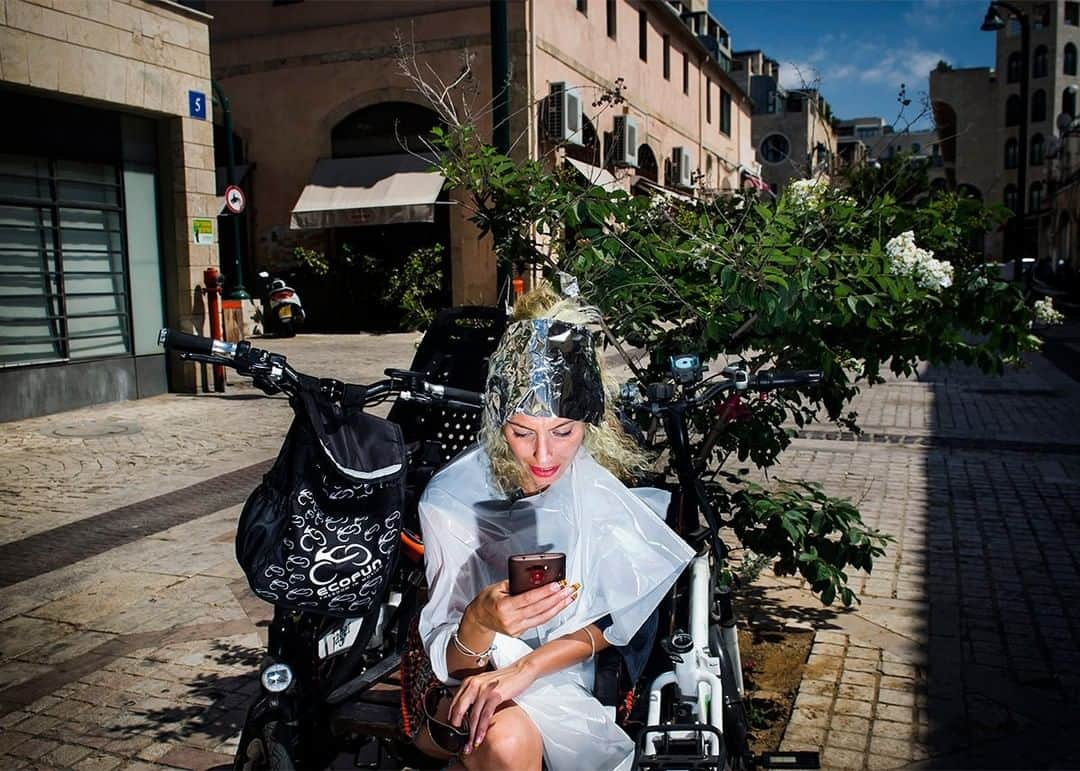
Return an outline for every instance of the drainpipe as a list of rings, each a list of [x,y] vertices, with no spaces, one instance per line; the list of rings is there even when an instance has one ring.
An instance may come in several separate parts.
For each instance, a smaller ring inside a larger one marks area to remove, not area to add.
[[[226,137],[227,162],[226,173],[227,185],[236,185],[233,134],[233,127],[229,102],[216,80],[212,80],[211,83],[214,94],[222,110]],[[230,228],[235,261],[233,286],[228,295],[228,299],[239,300],[251,299],[243,284],[241,267],[239,215],[229,214],[228,219],[231,224]]]
[[[507,0],[490,0],[491,65],[492,69],[493,126],[492,143],[497,152],[508,156],[510,149],[509,99],[509,58]],[[509,270],[497,256],[497,295],[509,281]]]

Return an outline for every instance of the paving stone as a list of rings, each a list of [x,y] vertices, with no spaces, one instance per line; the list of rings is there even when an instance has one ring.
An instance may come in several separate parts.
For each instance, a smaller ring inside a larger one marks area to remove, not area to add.
[[[829,722],[829,714],[827,709],[809,708],[797,708],[793,710],[790,720],[791,724],[797,726],[806,726],[820,728],[824,728],[828,726]]]
[[[870,672],[865,672],[850,670],[845,670],[841,676],[841,684],[848,685],[875,686],[878,680],[877,676]]]
[[[884,737],[900,739],[911,739],[916,725],[909,723],[904,723],[878,719],[874,720],[869,730],[875,735]]]
[[[874,674],[878,673],[878,665],[876,659],[859,659],[847,658],[844,663],[844,670]]]
[[[836,698],[833,708],[835,713],[840,714],[857,716],[867,718],[871,717],[873,713],[873,704],[869,701],[862,701],[843,698]]]
[[[870,741],[870,752],[874,754],[890,756],[900,758],[910,759],[912,755],[911,745],[911,741],[873,735]]]
[[[799,686],[799,693],[811,694],[816,695],[832,697],[835,693],[836,688],[833,682],[821,680],[805,680],[805,678]]]
[[[46,739],[32,737],[24,741],[21,741],[9,749],[10,753],[17,756],[31,760],[36,760],[59,746],[58,742]]]
[[[795,702],[795,707],[811,708],[827,711],[832,705],[833,700],[831,696],[818,695],[807,693],[800,691]]]
[[[830,723],[830,728],[838,730],[859,733],[863,735],[867,734],[870,729],[870,721],[868,718],[850,715],[838,714],[834,714]]]
[[[877,662],[880,656],[880,650],[877,648],[862,647],[857,645],[851,645],[847,651],[847,657],[850,659],[868,660]]]
[[[802,750],[809,748],[819,748],[825,745],[826,728],[801,724],[796,725],[790,722],[786,728],[781,746],[785,751]]]
[[[861,751],[857,751],[836,747],[826,747],[824,751],[821,755],[821,761],[823,768],[836,769],[861,769],[864,764],[864,755]]]
[[[826,745],[839,748],[854,750],[860,752],[865,752],[869,742],[869,737],[864,733],[854,733],[842,730],[836,730],[835,722],[828,732]]]
[[[41,760],[50,764],[62,767],[70,767],[93,752],[91,748],[75,744],[62,744],[48,752],[42,756]]]
[[[34,738],[31,734],[21,732],[17,730],[6,729],[0,732],[0,753],[8,753],[14,750],[21,744]]]
[[[914,710],[910,707],[893,705],[880,703],[875,706],[875,714],[877,718],[897,722],[912,722],[914,715]]]
[[[844,646],[830,643],[823,643],[815,642],[812,649],[812,654],[827,656],[835,656],[839,657],[845,655],[845,650]]]
[[[915,706],[915,694],[909,691],[892,690],[884,688],[880,688],[878,692],[878,699],[881,703],[886,704],[902,706]]]
[[[905,759],[873,754],[872,753],[867,756],[867,768],[872,770],[901,768],[908,765],[909,761]]]
[[[876,690],[873,686],[867,686],[847,684],[841,684],[838,688],[837,694],[839,698],[861,701],[871,701],[875,700]]]
[[[111,771],[122,766],[124,762],[121,758],[103,753],[95,752],[74,764],[73,768],[77,771]]]

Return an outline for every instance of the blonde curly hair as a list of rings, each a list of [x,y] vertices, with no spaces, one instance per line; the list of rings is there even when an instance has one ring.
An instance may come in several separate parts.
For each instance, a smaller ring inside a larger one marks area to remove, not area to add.
[[[593,459],[622,481],[629,481],[634,474],[648,465],[649,457],[624,430],[614,409],[615,398],[618,392],[617,385],[604,369],[601,357],[597,356],[605,392],[604,413],[599,425],[586,423],[583,444]],[[518,299],[513,307],[512,321],[519,321],[542,318],[583,326],[596,323],[601,316],[595,308],[583,305],[574,299],[561,296],[548,283],[542,283]],[[526,471],[511,450],[504,434],[502,425],[491,425],[484,420],[480,432],[480,440],[489,458],[494,479],[502,491],[506,492],[527,486],[529,479]]]

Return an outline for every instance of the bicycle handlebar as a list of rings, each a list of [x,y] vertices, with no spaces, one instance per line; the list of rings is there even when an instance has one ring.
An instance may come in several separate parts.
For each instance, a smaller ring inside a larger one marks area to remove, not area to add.
[[[179,353],[184,358],[232,367],[240,374],[252,377],[256,386],[268,393],[276,393],[283,390],[289,393],[305,387],[327,393],[333,398],[355,404],[370,405],[395,393],[414,401],[454,403],[469,408],[482,407],[482,394],[449,386],[428,382],[423,373],[392,369],[384,370],[389,379],[361,386],[347,384],[331,379],[319,379],[299,372],[288,365],[285,356],[253,347],[246,341],[230,343],[168,329],[160,329],[158,344]]]
[[[190,353],[207,356],[220,356],[231,358],[235,356],[236,348],[235,344],[218,341],[212,338],[199,336],[175,330],[163,328],[159,331],[158,342],[159,346],[182,353]]]

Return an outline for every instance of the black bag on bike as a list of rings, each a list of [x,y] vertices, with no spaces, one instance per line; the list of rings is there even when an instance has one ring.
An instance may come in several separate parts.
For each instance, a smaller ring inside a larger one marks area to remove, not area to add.
[[[316,389],[303,388],[291,402],[296,415],[274,465],[245,503],[236,534],[236,556],[255,595],[278,606],[342,617],[360,617],[380,602],[398,555],[405,491],[406,456],[400,426],[356,409],[342,408]]]

